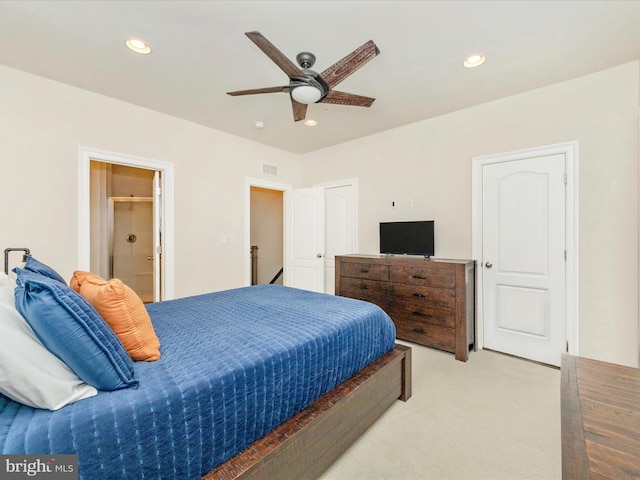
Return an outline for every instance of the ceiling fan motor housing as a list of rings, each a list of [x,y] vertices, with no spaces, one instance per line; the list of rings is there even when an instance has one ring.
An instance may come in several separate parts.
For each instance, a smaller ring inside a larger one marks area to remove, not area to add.
[[[312,67],[315,63],[316,59],[315,55],[309,52],[301,52],[296,56],[296,60],[300,66],[304,69],[308,69]]]

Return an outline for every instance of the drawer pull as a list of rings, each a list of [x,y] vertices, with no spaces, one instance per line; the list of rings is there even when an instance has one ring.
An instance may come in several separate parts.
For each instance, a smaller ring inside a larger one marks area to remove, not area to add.
[[[424,280],[428,279],[427,278],[423,276],[417,275],[416,275],[411,276],[415,279]]]
[[[413,293],[413,296],[421,298],[425,298],[426,296],[422,294],[418,293]]]
[[[369,273],[369,270],[367,269],[362,269],[361,268],[360,273]]]
[[[411,313],[414,315],[425,317],[428,316],[425,313],[417,311],[412,311]]]
[[[427,333],[426,332],[424,329],[420,328],[412,328],[413,332],[423,334]]]
[[[357,288],[364,290],[368,290],[368,286],[366,285],[359,285],[359,287]]]

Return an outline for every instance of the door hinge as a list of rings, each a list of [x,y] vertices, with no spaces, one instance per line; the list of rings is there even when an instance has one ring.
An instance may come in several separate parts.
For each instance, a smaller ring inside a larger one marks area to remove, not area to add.
[[[568,178],[567,173],[564,173],[564,184],[566,185],[568,181]]]
[[[156,253],[160,255],[162,255],[162,246],[160,245],[159,244],[156,248]]]
[[[569,345],[568,341],[566,341],[565,350],[566,353],[570,352],[569,351]]]
[[[564,259],[566,262],[567,258],[567,251],[565,248],[564,253]]]
[[[157,187],[156,191],[156,195],[158,196],[162,196],[162,189],[161,187]]]

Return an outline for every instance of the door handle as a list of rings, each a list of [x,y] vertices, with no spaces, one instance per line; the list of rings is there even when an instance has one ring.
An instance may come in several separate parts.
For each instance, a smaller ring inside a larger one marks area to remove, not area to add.
[[[485,262],[484,266],[488,269],[492,268],[492,266],[493,266],[491,262]]]
[[[323,254],[319,253],[317,254],[317,258],[322,258],[323,256]]]

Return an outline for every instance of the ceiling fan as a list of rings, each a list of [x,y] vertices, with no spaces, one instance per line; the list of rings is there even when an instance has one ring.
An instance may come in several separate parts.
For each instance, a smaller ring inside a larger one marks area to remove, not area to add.
[[[290,94],[294,118],[296,122],[305,119],[308,103],[322,103],[369,107],[375,100],[374,98],[333,90],[335,86],[380,53],[374,42],[370,40],[319,74],[310,69],[315,62],[315,55],[308,52],[301,52],[296,57],[298,67],[259,32],[255,31],[244,33],[289,77],[290,83],[284,86],[270,87],[229,92],[228,95],[235,96],[268,93],[284,92]]]

